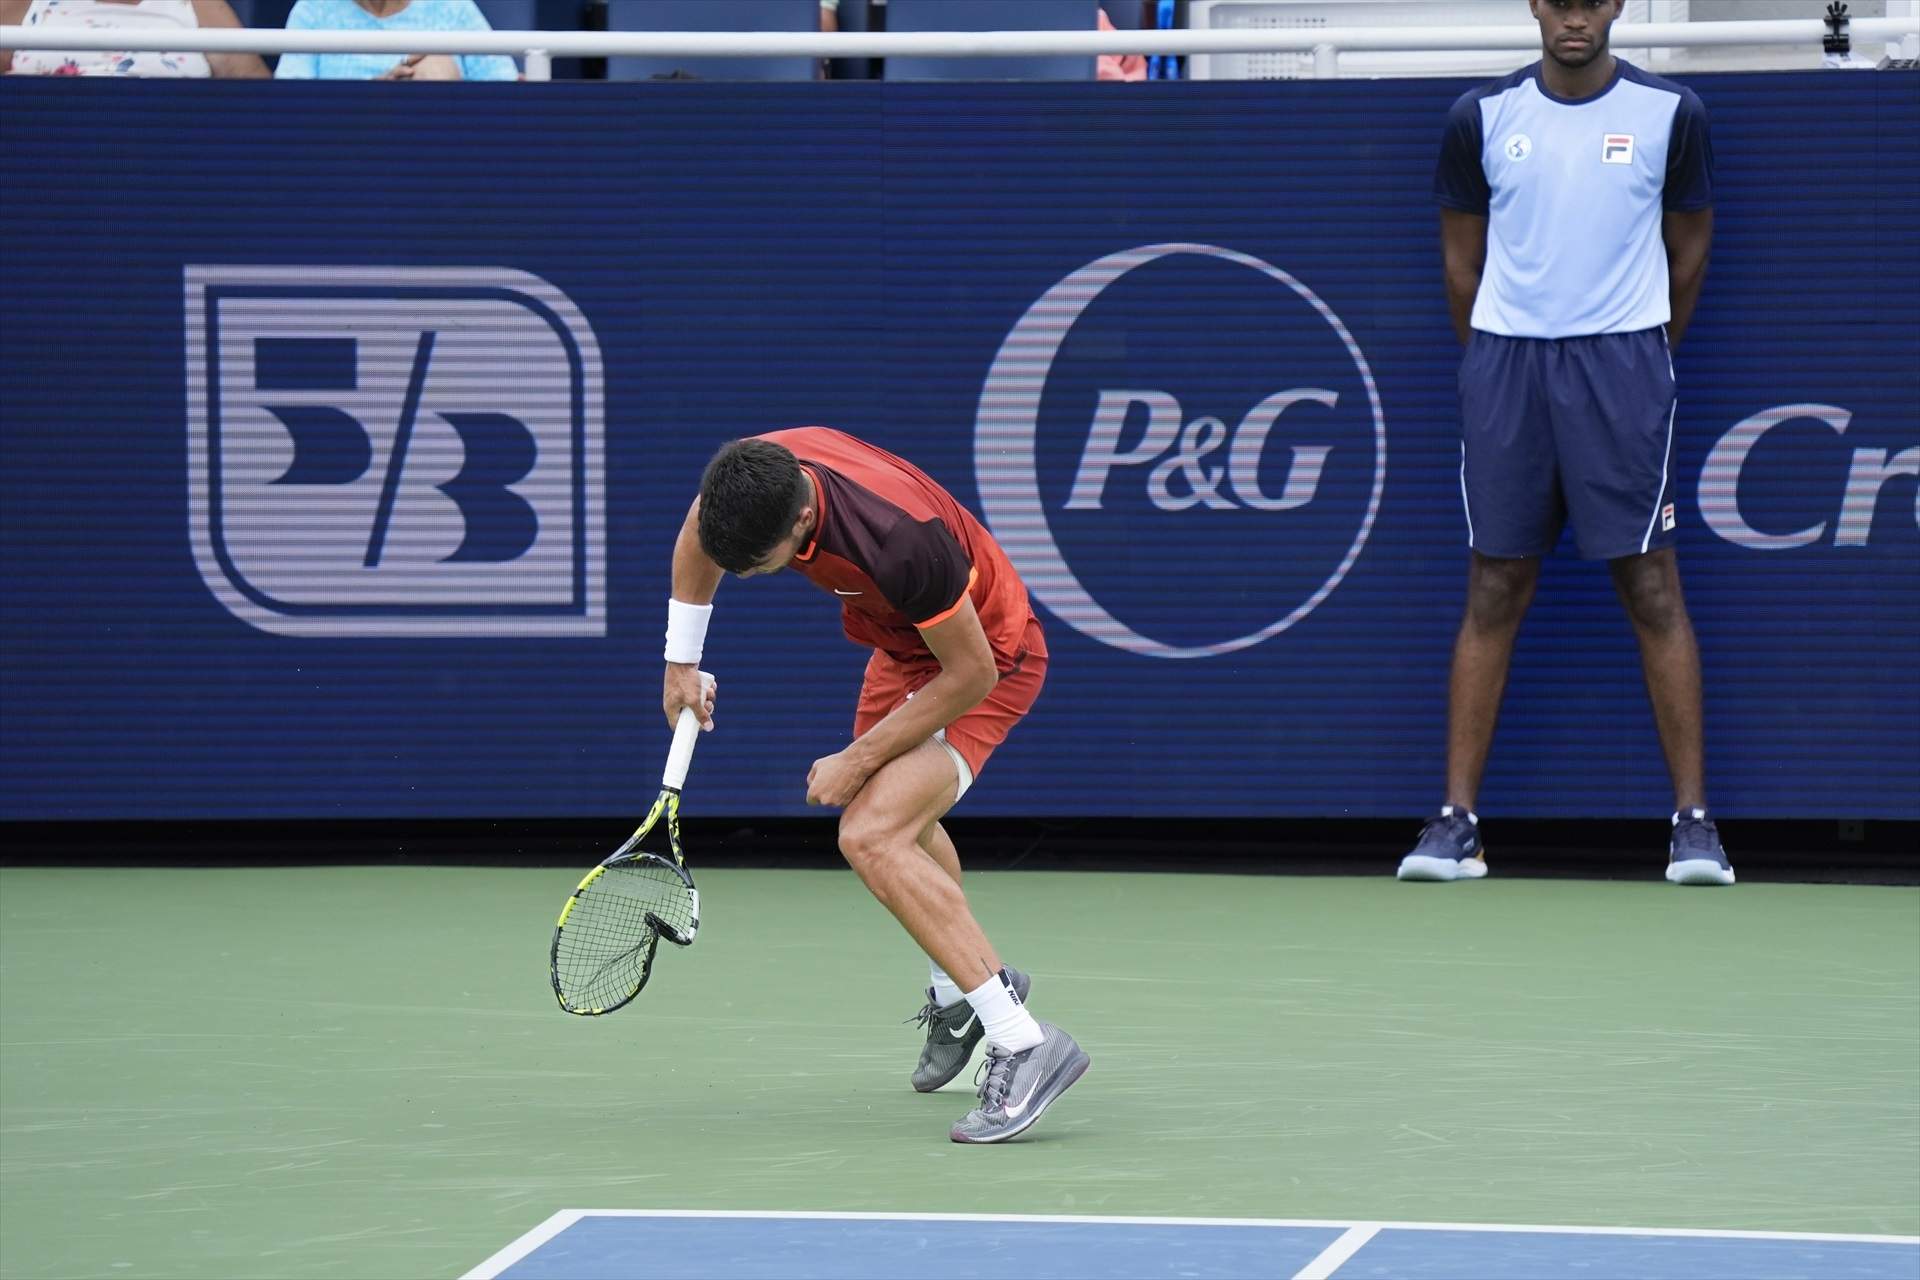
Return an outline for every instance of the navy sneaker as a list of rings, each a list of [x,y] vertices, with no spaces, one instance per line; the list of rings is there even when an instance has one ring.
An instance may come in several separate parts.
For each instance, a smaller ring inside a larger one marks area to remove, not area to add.
[[[1718,835],[1717,828],[1705,809],[1693,808],[1673,814],[1669,864],[1665,877],[1670,883],[1686,885],[1734,885],[1735,874]]]
[[[1437,816],[1427,821],[1414,850],[1404,857],[1397,870],[1397,878],[1404,881],[1440,881],[1471,880],[1485,877],[1488,871],[1484,848],[1477,829],[1478,816],[1463,808],[1446,804]]]

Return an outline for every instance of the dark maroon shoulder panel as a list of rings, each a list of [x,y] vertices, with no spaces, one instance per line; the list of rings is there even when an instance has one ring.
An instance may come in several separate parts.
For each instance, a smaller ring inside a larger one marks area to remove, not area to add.
[[[809,461],[825,491],[825,517],[818,535],[818,547],[857,566],[872,579],[884,597],[911,622],[926,621],[954,606],[967,588],[971,565],[957,539],[938,518],[918,522],[896,504],[825,466]]]

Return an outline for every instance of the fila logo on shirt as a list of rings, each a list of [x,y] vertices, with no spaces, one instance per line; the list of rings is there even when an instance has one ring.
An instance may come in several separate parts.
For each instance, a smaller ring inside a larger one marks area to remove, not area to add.
[[[1378,512],[1385,478],[1386,438],[1383,410],[1367,358],[1336,313],[1303,282],[1258,257],[1211,245],[1172,242],[1118,251],[1081,266],[1047,288],[1007,334],[986,377],[977,414],[975,460],[983,514],[1035,598],[1065,623],[1101,642],[1145,657],[1214,657],[1266,641],[1304,618],[1338,586],[1360,555]],[[1203,571],[1220,563],[1242,566],[1260,582],[1256,591],[1238,574]],[[1169,305],[1183,309],[1179,325],[1166,320]]]
[[[1601,155],[1601,163],[1629,165],[1633,162],[1634,136],[1630,134],[1609,133],[1603,136]]]
[[[196,563],[210,591],[233,615],[262,630],[290,636],[601,636],[606,628],[601,363],[593,331],[571,299],[540,277],[499,267],[448,268],[190,265],[184,269],[191,534]]]

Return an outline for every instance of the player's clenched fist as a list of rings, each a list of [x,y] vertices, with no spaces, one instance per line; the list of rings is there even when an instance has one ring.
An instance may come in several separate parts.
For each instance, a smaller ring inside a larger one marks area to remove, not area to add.
[[[856,797],[870,776],[869,772],[850,760],[844,751],[816,760],[809,770],[807,804],[844,807]]]

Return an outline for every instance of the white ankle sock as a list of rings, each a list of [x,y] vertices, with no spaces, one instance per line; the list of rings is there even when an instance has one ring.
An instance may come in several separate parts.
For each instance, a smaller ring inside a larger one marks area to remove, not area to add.
[[[945,971],[935,962],[930,961],[930,981],[933,1003],[942,1008],[949,1007],[965,998],[965,994]]]
[[[1002,970],[965,997],[979,1017],[989,1044],[1007,1052],[1018,1052],[1039,1045],[1045,1039],[1037,1022],[1021,1003]]]

